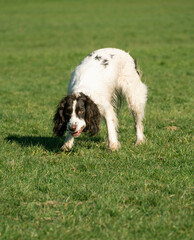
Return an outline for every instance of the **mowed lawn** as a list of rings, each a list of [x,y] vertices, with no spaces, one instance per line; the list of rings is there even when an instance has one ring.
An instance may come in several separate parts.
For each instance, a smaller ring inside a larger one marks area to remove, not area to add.
[[[36,0],[32,1],[22,0],[0,0],[0,239],[141,239],[181,239],[193,239],[193,173],[192,136],[193,132],[194,56],[194,0],[137,0],[104,1],[74,0],[70,1],[64,0]],[[59,100],[66,94],[69,79],[72,71],[87,54],[102,47],[115,47],[128,51],[138,62],[143,74],[142,80],[148,87],[149,92],[144,123],[145,127],[146,144],[136,147],[133,119],[124,102],[119,115],[119,138],[122,148],[117,152],[110,152],[106,145],[106,126],[102,120],[100,135],[90,138],[84,134],[76,141],[74,149],[68,153],[58,151],[64,140],[52,136],[52,118]]]

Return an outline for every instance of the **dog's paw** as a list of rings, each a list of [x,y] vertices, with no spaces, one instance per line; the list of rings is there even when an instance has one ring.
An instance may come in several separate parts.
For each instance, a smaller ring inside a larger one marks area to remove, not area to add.
[[[116,143],[109,143],[109,149],[112,151],[116,151],[120,149],[121,148],[121,144],[118,142]]]
[[[65,143],[64,144],[61,148],[61,151],[66,151],[67,152],[71,150],[73,146],[69,145],[71,144]]]
[[[146,141],[145,137],[137,139],[136,144],[136,146],[140,145],[145,143]]]

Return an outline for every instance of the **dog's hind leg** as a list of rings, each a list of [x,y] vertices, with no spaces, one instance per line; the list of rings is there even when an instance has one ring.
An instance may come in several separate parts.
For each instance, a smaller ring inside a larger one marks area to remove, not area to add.
[[[143,109],[143,107],[141,111],[136,111],[136,109],[133,109],[132,111],[135,123],[136,137],[136,145],[138,145],[145,142],[145,137],[143,132],[144,130],[143,123],[142,123],[144,115]]]
[[[123,92],[126,97],[126,98],[129,108],[132,112],[134,118],[136,134],[136,145],[143,143],[145,141],[145,137],[143,133],[144,128],[142,123],[144,116],[144,111],[147,98],[147,89],[146,85],[142,83],[138,74],[134,74],[135,79],[132,81],[126,83],[124,89],[123,87]]]

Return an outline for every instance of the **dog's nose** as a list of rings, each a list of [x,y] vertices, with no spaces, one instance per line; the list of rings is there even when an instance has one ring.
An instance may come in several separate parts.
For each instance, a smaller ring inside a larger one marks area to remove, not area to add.
[[[71,126],[70,124],[69,130],[73,132],[76,130],[77,125],[76,124],[72,124]]]

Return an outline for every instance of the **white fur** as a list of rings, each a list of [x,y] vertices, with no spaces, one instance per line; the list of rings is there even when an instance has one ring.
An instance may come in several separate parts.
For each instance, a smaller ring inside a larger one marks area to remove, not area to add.
[[[147,87],[141,81],[140,77],[135,68],[135,64],[133,58],[127,53],[121,50],[112,48],[106,48],[97,50],[83,60],[76,68],[72,74],[68,89],[68,94],[77,93],[82,92],[90,97],[97,105],[102,116],[105,118],[108,131],[108,142],[110,150],[116,150],[121,146],[118,140],[117,131],[118,122],[112,101],[115,96],[115,91],[121,91],[125,95],[128,105],[132,112],[134,117],[136,129],[136,143],[139,144],[143,142],[145,138],[143,132],[143,126],[142,121],[144,116],[144,112],[147,96]],[[68,134],[67,135],[64,146],[67,145],[70,149],[73,145],[72,137]],[[103,60],[107,60],[108,65],[103,64]],[[95,59],[96,55],[101,59]]]

